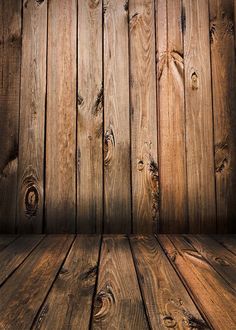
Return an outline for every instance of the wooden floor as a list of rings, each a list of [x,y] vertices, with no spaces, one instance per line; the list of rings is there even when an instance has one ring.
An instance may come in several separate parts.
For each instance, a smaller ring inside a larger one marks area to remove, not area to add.
[[[236,236],[169,235],[149,236],[124,236],[64,235],[34,236],[0,236],[0,329],[103,329],[166,329],[170,328],[181,329],[236,329]]]

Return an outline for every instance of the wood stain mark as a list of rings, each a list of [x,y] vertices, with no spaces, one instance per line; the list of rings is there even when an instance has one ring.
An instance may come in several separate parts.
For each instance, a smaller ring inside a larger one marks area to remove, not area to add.
[[[187,321],[187,325],[188,325],[190,329],[199,329],[197,330],[209,329],[209,328],[205,322],[204,321],[204,320],[197,318],[188,311],[184,310],[183,311],[183,312],[185,315]]]
[[[126,0],[124,4],[124,10],[127,11],[128,11],[128,6],[129,8],[128,4],[128,0]]]

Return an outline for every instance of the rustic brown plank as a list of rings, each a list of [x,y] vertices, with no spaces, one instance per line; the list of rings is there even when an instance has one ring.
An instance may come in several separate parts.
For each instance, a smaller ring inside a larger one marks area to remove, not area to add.
[[[201,316],[198,310],[189,295],[186,289],[168,260],[154,236],[131,236],[130,238],[139,278],[146,308],[150,323],[152,329],[158,329],[175,328],[181,329],[184,324],[186,328],[204,329],[209,328]]]
[[[162,232],[186,232],[187,228],[186,209],[187,193],[186,180],[185,127],[184,84],[183,38],[182,33],[181,19],[182,9],[182,0],[171,1],[161,0],[156,3],[157,12],[156,16],[157,24],[157,31],[156,35],[157,41],[157,51],[158,69],[157,76],[159,87],[159,158],[161,174],[160,179],[161,194],[160,198],[161,220],[160,228]],[[174,208],[169,206],[174,204]]]
[[[91,308],[96,279],[98,259],[100,238],[99,236],[78,235],[58,276],[47,298],[42,306],[39,314],[32,329],[89,329],[89,325],[91,312]],[[48,313],[44,313],[46,309]]]
[[[5,233],[15,233],[16,200],[17,192],[17,178],[18,156],[18,135],[19,113],[20,78],[21,46],[21,1],[15,0],[1,0],[0,5],[0,91],[0,176],[0,232]]]
[[[18,237],[17,235],[0,235],[0,251],[2,251],[4,249]]]
[[[132,134],[131,141],[132,169],[132,183],[133,233],[147,233],[156,232],[159,219],[159,212],[158,197],[159,195],[157,153],[157,111],[156,106],[155,47],[155,21],[154,0],[129,0],[129,19],[130,69],[131,80],[130,82],[131,108],[131,130]]]
[[[41,235],[36,235],[38,236],[32,235],[28,235],[26,236],[22,236],[17,239],[14,241],[3,250],[0,254],[0,262],[1,266],[0,271],[0,287],[5,281],[18,267],[27,257],[39,242],[42,240],[43,236]]]
[[[113,1],[105,0],[104,3],[104,136],[104,208],[105,206],[104,231],[107,233],[128,233],[131,229],[131,196],[130,163],[130,134],[129,111],[129,68],[128,45],[128,13],[126,0],[121,0]]]
[[[103,74],[102,25],[102,0],[97,1],[80,1],[78,7],[78,101],[78,118],[77,122],[78,126],[77,135],[77,179],[78,183],[77,188],[77,203],[78,207],[77,216],[77,231],[80,233],[90,233],[101,232],[102,227],[103,209],[103,148],[102,144],[103,134]]]
[[[215,191],[213,144],[212,98],[211,87],[210,58],[209,21],[208,1],[202,0],[193,1],[183,0],[184,7],[182,15],[182,19],[185,31],[184,36],[185,79],[186,124],[187,172],[188,197],[189,229],[191,233],[207,232],[215,232],[216,228]]]
[[[226,248],[230,251],[236,255],[236,235],[214,235],[213,238],[217,240],[220,243]]]
[[[46,228],[47,232],[74,232],[75,230],[76,178],[75,156],[76,152],[76,15],[76,0],[60,1],[52,0],[49,2],[48,15],[48,54],[47,101],[46,164]]]
[[[0,329],[26,329],[30,328],[36,315],[48,292],[73,240],[73,236],[65,235],[47,236],[36,249],[31,254],[21,266],[15,272],[1,288],[0,291],[0,299],[1,303],[0,308]]]
[[[97,293],[95,299],[95,303],[93,312],[92,329],[148,329],[147,322],[145,316],[144,309],[138,284],[129,244],[128,239],[123,236],[110,236],[103,239],[100,261],[99,268]]]
[[[44,179],[44,149],[45,105],[46,81],[46,56],[47,34],[47,1],[38,2],[34,0],[24,0],[23,5],[23,31],[22,54],[21,85],[20,122],[19,145],[18,195],[18,216],[17,223],[19,232],[36,233],[41,233],[43,228]]]
[[[172,263],[176,268],[180,275],[191,292],[198,306],[210,322],[214,329],[234,329],[236,322],[236,300],[235,291],[228,284],[210,265],[194,247],[182,236],[170,236],[171,240],[164,235],[159,235],[158,238],[169,257]]]
[[[235,255],[226,249],[216,241],[205,235],[200,235],[196,236],[190,235],[186,235],[188,236],[184,236],[189,242],[211,265],[218,273],[222,275],[222,276],[236,291],[236,259]]]
[[[210,0],[210,26],[211,46],[213,97],[214,121],[215,164],[216,180],[217,208],[217,228],[219,233],[226,233],[236,229],[235,222],[236,214],[236,210],[235,206],[236,202],[236,144],[235,138],[236,124],[236,73],[235,60],[234,37],[234,0]]]

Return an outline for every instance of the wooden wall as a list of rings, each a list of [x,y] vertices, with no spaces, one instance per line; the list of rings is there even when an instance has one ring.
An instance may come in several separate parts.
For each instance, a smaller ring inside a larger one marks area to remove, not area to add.
[[[0,231],[6,233],[20,232],[33,233],[47,232],[112,233],[145,233],[154,232],[177,233],[218,233],[236,232],[236,86],[234,10],[234,0],[25,0],[0,0]]]

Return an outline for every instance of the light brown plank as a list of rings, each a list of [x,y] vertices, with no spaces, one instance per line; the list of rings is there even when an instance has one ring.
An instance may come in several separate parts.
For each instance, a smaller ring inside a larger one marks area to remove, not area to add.
[[[170,236],[171,240],[164,235],[158,235],[158,238],[169,257],[172,263],[176,268],[182,278],[192,294],[195,302],[210,322],[213,329],[234,329],[236,322],[236,299],[235,292],[228,284],[209,264],[196,249],[181,236]]]
[[[18,157],[18,135],[19,113],[20,78],[21,46],[21,1],[15,0],[1,0],[0,5],[0,91],[0,176],[0,233],[15,233],[16,200],[17,192],[17,179]]]
[[[46,141],[47,145],[46,150],[46,230],[48,233],[55,232],[74,232],[75,230],[76,178],[75,156],[76,152],[76,15],[76,0],[60,1],[52,0],[49,2],[48,23],[48,60],[47,93],[47,124]]]
[[[156,106],[155,47],[155,19],[154,0],[129,0],[129,27],[130,31],[129,35],[130,51],[130,72],[131,78],[130,82],[131,108],[131,130],[132,134],[131,143],[132,167],[132,184],[133,230],[134,233],[147,233],[156,232],[159,220],[159,179],[157,159],[157,110]]]
[[[20,127],[19,140],[19,160],[18,183],[18,217],[17,222],[19,231],[26,233],[41,233],[43,229],[44,180],[44,149],[45,105],[46,81],[46,56],[47,34],[47,1],[38,2],[34,0],[23,0],[23,22],[22,62],[21,79]]]
[[[97,1],[80,1],[78,5],[78,101],[77,99],[78,106],[77,153],[77,203],[78,207],[77,216],[77,231],[80,233],[90,233],[101,232],[102,227],[103,209],[103,148],[102,144],[103,134],[103,74],[102,25],[102,0]]]
[[[73,240],[73,236],[65,235],[47,236],[21,266],[16,271],[0,289],[0,299],[1,303],[0,308],[0,329],[28,329],[32,326],[33,321],[51,286],[60,267]]]
[[[236,235],[214,235],[213,238],[223,245],[223,246],[236,255]]]
[[[154,236],[131,236],[130,238],[139,278],[146,308],[150,323],[152,329],[165,329],[170,328],[181,329],[183,326],[187,328],[205,329],[209,328],[201,316],[198,310],[189,295],[186,289],[168,260]]]
[[[184,46],[185,70],[185,91],[186,113],[186,137],[187,159],[187,169],[188,199],[189,229],[191,233],[210,232],[215,232],[216,228],[215,191],[213,144],[212,98],[211,91],[210,54],[209,27],[209,19],[208,2],[204,0],[197,0],[195,1],[183,0],[184,7],[182,19],[185,23]]]
[[[131,229],[131,196],[130,163],[130,133],[129,110],[129,68],[128,45],[128,17],[127,4],[126,0],[109,1],[105,0],[104,3],[104,136],[104,205],[105,209],[104,228],[105,233],[129,233]]]
[[[18,267],[27,257],[39,242],[42,240],[43,236],[41,235],[28,235],[26,236],[22,236],[17,239],[5,248],[0,254],[0,262],[1,266],[0,271],[0,287],[5,281]]]
[[[130,329],[141,330],[148,329],[147,322],[145,317],[143,305],[134,266],[130,249],[129,243],[127,238],[123,236],[110,236],[103,239],[99,268],[97,293],[95,299],[95,304],[93,312],[92,329]]]
[[[17,235],[0,235],[0,251],[2,251],[4,249],[17,238]]]
[[[46,300],[41,308],[41,310],[33,327],[35,329],[89,329],[89,325],[91,312],[91,308],[96,279],[98,260],[100,237],[96,236],[78,235],[58,276]],[[45,309],[48,312],[45,314]]]
[[[158,68],[157,77],[159,86],[159,158],[161,175],[160,180],[161,194],[160,198],[161,220],[160,228],[162,232],[186,232],[187,228],[186,209],[187,194],[186,179],[185,128],[184,81],[183,39],[181,22],[182,6],[182,0],[173,1],[169,0],[156,1],[157,15],[156,13],[157,27],[157,31],[156,35],[157,41],[157,52]],[[174,208],[169,206],[174,204]]]
[[[217,209],[217,228],[219,233],[226,233],[236,229],[235,222],[236,214],[236,210],[235,206],[236,202],[236,145],[235,137],[236,125],[236,73],[235,60],[234,37],[234,0],[210,0],[210,23],[212,70],[213,98],[214,120],[215,165],[216,179]]]

